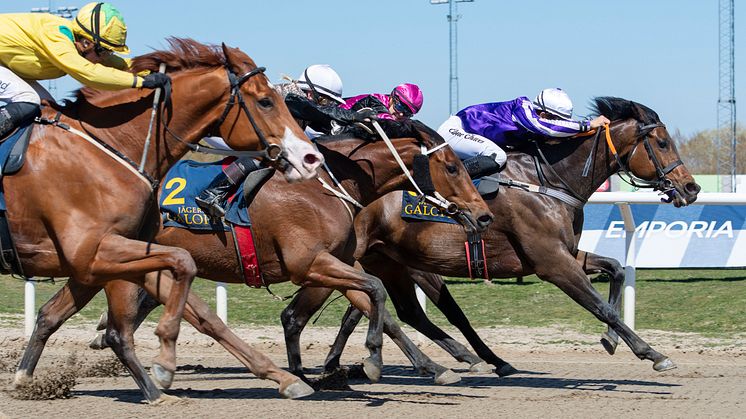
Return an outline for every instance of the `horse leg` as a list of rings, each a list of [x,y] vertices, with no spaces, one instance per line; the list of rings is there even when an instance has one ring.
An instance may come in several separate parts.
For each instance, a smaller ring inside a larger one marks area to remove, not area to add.
[[[17,368],[14,383],[16,387],[22,386],[32,381],[34,371],[48,339],[63,323],[86,305],[101,289],[100,287],[91,287],[83,285],[71,279],[46,303],[41,307],[38,313],[35,328]]]
[[[165,308],[155,332],[160,341],[160,353],[153,361],[151,372],[157,383],[167,389],[172,383],[176,367],[176,341],[190,285],[196,273],[196,265],[187,251],[179,248],[165,246],[129,239],[122,236],[112,234],[103,238],[100,243],[89,273],[93,281],[104,282],[112,278],[120,278],[140,282],[147,273],[164,270],[172,271],[175,281],[165,302]]]
[[[434,362],[417,347],[400,328],[388,311],[384,308],[384,331],[402,351],[420,375],[433,375],[435,383],[444,385],[459,382],[461,378],[451,370]],[[363,316],[362,312],[353,306],[349,306],[343,318],[342,325],[325,361],[324,368],[325,372],[329,373],[339,368],[342,353],[349,337]]]
[[[576,258],[583,268],[586,274],[604,273],[609,277],[610,283],[608,302],[614,309],[617,313],[621,313],[621,302],[622,288],[625,278],[624,269],[616,259],[605,257],[592,253],[580,251]],[[618,344],[619,338],[615,331],[610,327],[603,333],[600,341],[609,354],[613,355]]]
[[[157,403],[171,396],[163,395],[154,382],[150,379],[135,353],[134,346],[134,331],[138,328],[136,322],[139,311],[138,298],[141,288],[127,281],[111,281],[104,287],[109,305],[106,330],[103,336],[103,341],[111,348],[118,358],[125,366],[149,403]]]
[[[653,368],[659,372],[675,368],[675,364],[667,357],[654,350],[633,331],[620,320],[619,314],[612,305],[605,302],[589,281],[583,269],[574,257],[568,253],[561,253],[557,250],[563,244],[546,240],[539,245],[535,245],[531,250],[532,261],[535,265],[536,274],[542,279],[554,284],[580,305],[593,314],[596,318],[605,323],[625,341],[637,357],[642,360],[647,359],[654,363]]]
[[[242,363],[255,375],[259,378],[272,380],[280,385],[279,392],[283,397],[292,399],[306,396],[313,393],[313,389],[306,384],[296,376],[277,367],[267,356],[248,345],[230,330],[199,296],[190,291],[188,295],[184,313],[184,318],[201,333],[208,335],[219,343]],[[170,287],[176,286],[177,282],[172,279],[168,271],[157,273],[152,273],[147,276],[144,287],[150,294],[162,301],[168,301],[162,296],[170,294]]]
[[[305,277],[305,281],[301,280],[300,284],[306,286],[334,288],[343,293],[348,300],[369,318],[369,325],[366,341],[370,356],[363,361],[363,369],[370,380],[376,382],[380,379],[382,364],[382,353],[383,311],[386,297],[386,293],[382,283],[378,278],[358,270],[349,265],[342,262],[327,252],[317,254]]]
[[[161,305],[161,303],[151,296],[141,287],[137,287],[137,312],[131,321],[133,326],[133,331],[138,329],[142,323],[154,309]],[[100,333],[88,344],[91,349],[99,350],[104,349],[109,347],[105,333]],[[97,328],[97,330],[103,330],[107,328],[108,322],[108,311],[101,314]]]
[[[298,291],[289,305],[281,312],[281,321],[283,325],[288,361],[289,371],[308,382],[304,375],[301,358],[300,345],[300,336],[311,317],[318,311],[333,292],[334,290],[327,288],[310,288],[304,287]]]
[[[495,354],[483,341],[472,327],[465,314],[449,292],[441,276],[408,268],[409,281],[399,281],[400,285],[409,282],[397,295],[406,295],[408,300],[397,306],[397,311],[402,310],[402,314],[411,319],[406,322],[419,330],[460,361],[469,363],[471,371],[482,372],[486,369],[485,361],[495,367],[494,372],[502,377],[511,375],[518,372],[515,368]],[[446,317],[451,324],[457,327],[470,344],[475,350],[478,356],[474,355],[463,345],[454,339],[431,322],[422,308],[417,302],[413,283],[417,283],[426,295]]]

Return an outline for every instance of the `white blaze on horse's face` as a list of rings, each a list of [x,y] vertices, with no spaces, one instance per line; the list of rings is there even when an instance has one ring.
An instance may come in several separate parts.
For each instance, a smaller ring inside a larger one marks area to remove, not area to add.
[[[290,164],[284,174],[287,181],[291,183],[303,180],[312,179],[318,176],[317,170],[323,162],[323,156],[317,151],[313,147],[309,142],[301,140],[286,126],[282,140],[285,156]]]

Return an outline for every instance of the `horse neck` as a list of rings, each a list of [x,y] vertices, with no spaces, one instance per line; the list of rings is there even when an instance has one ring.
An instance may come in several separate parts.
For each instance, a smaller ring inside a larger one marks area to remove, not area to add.
[[[335,176],[350,195],[363,205],[367,205],[390,192],[397,190],[407,190],[413,188],[383,141],[367,142],[359,139],[335,140],[319,146],[319,150],[324,154],[327,164]],[[409,138],[391,139],[404,162],[412,161],[412,154],[419,152],[415,139]]]
[[[172,135],[165,132],[165,123],[168,122],[168,128],[187,143],[195,143],[205,136],[209,127],[214,120],[222,96],[208,97],[204,95],[188,95],[192,90],[184,87],[185,77],[177,74],[172,77],[174,93],[171,98],[170,111],[161,105],[154,119],[147,159],[144,170],[156,179],[162,178],[171,166],[190,150],[187,145],[174,139]],[[130,89],[111,93],[104,105],[96,105],[86,102],[80,106],[77,117],[83,124],[86,130],[122,153],[133,161],[139,163],[142,157],[151,117],[154,91],[137,91]],[[104,121],[109,125],[102,126],[100,121]]]
[[[596,149],[592,159],[592,163],[587,176],[583,177],[583,172],[587,159],[593,150],[594,136],[589,136],[576,142],[572,140],[556,145],[549,146],[540,144],[542,151],[549,161],[550,165],[566,184],[579,194],[579,198],[586,200],[610,177],[621,169],[613,156],[606,141],[605,132],[600,132]],[[626,134],[628,125],[624,123],[615,123],[610,126],[610,135],[620,156],[629,152],[631,144],[631,138]],[[546,164],[539,156],[544,174],[552,185],[559,187],[563,187],[562,183],[551,172],[544,167]],[[538,181],[532,162],[529,172],[533,178],[532,181]]]

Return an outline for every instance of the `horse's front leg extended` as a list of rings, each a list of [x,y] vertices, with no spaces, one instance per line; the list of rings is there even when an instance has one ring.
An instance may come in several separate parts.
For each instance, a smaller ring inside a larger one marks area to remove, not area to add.
[[[154,359],[151,371],[156,381],[165,389],[171,386],[176,368],[175,353],[180,321],[182,317],[190,285],[196,273],[196,265],[187,251],[179,248],[165,246],[129,239],[122,236],[111,234],[101,240],[90,271],[90,275],[94,283],[104,283],[113,278],[122,278],[139,283],[147,273],[166,270],[170,271],[176,280],[166,298],[164,311],[155,332],[161,342],[159,355]]]
[[[654,350],[632,330],[621,321],[619,314],[611,305],[604,301],[602,297],[592,286],[583,269],[569,252],[558,252],[562,244],[545,239],[540,245],[534,246],[531,250],[531,257],[535,265],[536,273],[540,278],[556,285],[571,298],[615,331],[629,346],[635,355],[640,359],[647,359],[654,362],[653,368],[657,371],[663,371],[676,367],[668,357]]]
[[[82,285],[71,278],[50,300],[41,307],[38,313],[35,328],[17,368],[14,385],[21,386],[33,380],[33,374],[48,339],[63,323],[86,305],[101,289],[100,287],[90,287]]]
[[[364,360],[364,371],[371,381],[376,382],[380,379],[382,364],[382,353],[383,311],[386,295],[383,285],[378,278],[360,271],[343,262],[326,252],[322,252],[316,256],[307,273],[298,281],[303,286],[333,288],[342,292],[349,301],[369,318],[369,325],[366,343],[370,356]]]

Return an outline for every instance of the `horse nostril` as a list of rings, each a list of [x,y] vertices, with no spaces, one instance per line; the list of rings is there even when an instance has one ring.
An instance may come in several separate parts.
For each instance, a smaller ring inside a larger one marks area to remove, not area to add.
[[[313,153],[309,153],[304,156],[304,163],[307,165],[311,165],[311,166],[320,164],[320,160],[318,154]]]
[[[490,215],[488,213],[477,218],[477,221],[481,224],[479,225],[485,226],[489,225],[493,220],[493,217]]]
[[[697,194],[700,192],[701,188],[698,184],[694,182],[691,182],[686,184],[684,188],[685,188],[686,192],[690,194]]]

